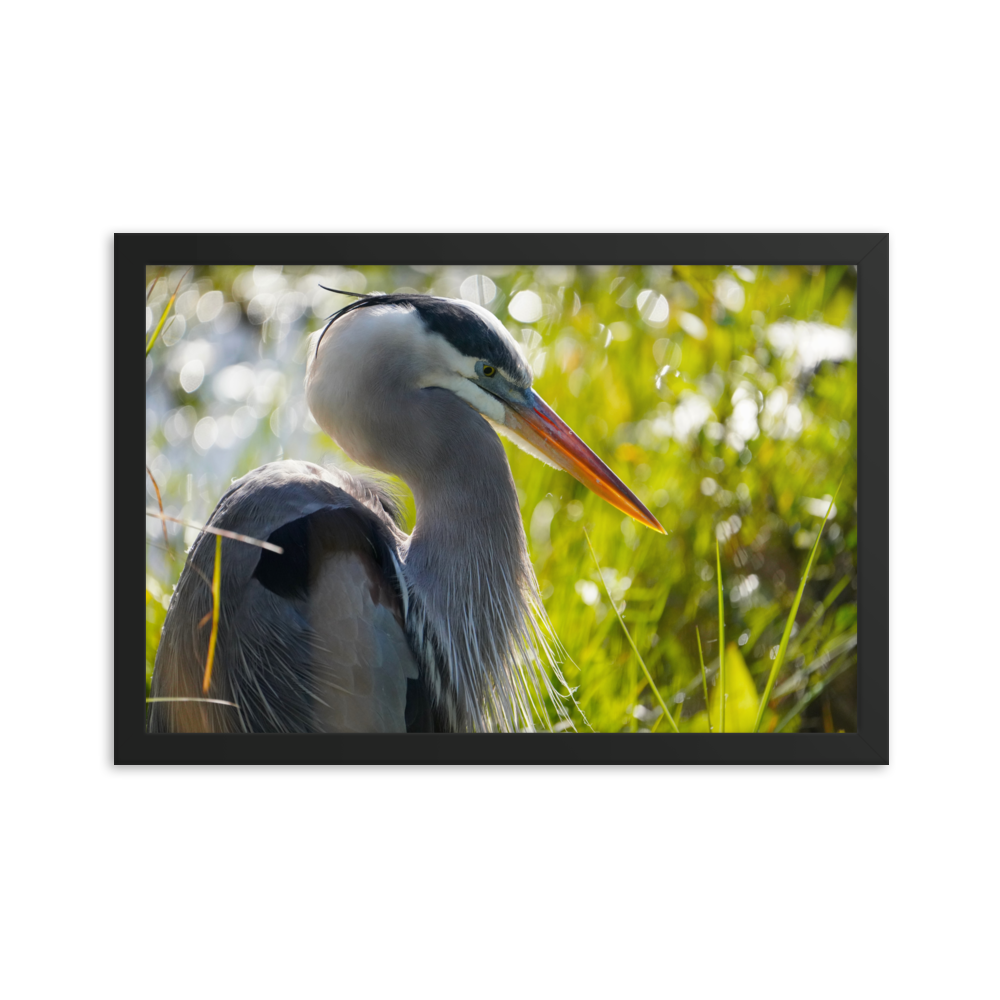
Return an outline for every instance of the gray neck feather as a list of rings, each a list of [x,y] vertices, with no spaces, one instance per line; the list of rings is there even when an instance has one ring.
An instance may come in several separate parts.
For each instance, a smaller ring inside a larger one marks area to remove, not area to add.
[[[487,422],[453,394],[440,388],[417,391],[413,410],[407,407],[407,426],[398,433],[394,469],[413,489],[417,512],[416,527],[404,549],[404,572],[411,592],[407,628],[412,643],[421,655],[435,699],[456,730],[514,730],[531,726],[540,701],[540,685],[550,687],[540,659],[552,660],[545,636],[547,624],[528,555],[514,483],[502,444]]]

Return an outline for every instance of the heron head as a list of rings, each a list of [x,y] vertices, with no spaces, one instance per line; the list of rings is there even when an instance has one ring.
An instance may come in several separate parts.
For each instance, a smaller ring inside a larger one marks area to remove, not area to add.
[[[351,387],[362,384],[360,365],[376,369],[388,396],[393,388],[447,388],[494,425],[497,431],[540,460],[565,471],[615,507],[659,533],[665,530],[647,508],[532,388],[532,372],[514,338],[490,311],[469,302],[413,294],[365,295],[338,312],[318,340],[307,377],[308,402],[318,423],[360,460],[375,465],[359,443],[353,448],[345,410],[358,410],[361,400],[351,398]],[[338,389],[332,392],[323,372],[338,368]]]

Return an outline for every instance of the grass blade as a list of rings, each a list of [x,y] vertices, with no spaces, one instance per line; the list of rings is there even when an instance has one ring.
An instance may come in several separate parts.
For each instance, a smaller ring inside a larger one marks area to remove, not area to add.
[[[147,357],[159,336],[166,318],[168,311],[174,300],[174,296],[171,296],[167,306],[151,336],[147,343],[145,350],[145,355]]]
[[[595,550],[585,527],[584,534],[589,548],[598,570],[599,575],[606,594],[611,605],[631,646],[637,657],[647,681],[664,714],[676,734],[680,732],[650,673],[610,594]]]
[[[708,720],[709,732],[715,732],[711,720],[709,705],[709,698],[707,684],[707,678],[700,638],[700,633],[696,625],[696,634],[700,665],[704,698]]]
[[[240,706],[234,702],[221,699],[175,696],[165,696],[161,697],[146,697],[146,703],[174,702],[194,702],[216,704],[233,707],[240,711]]]
[[[761,697],[753,732],[758,733],[766,705],[769,699],[779,672],[784,660],[792,630],[801,600],[819,545],[826,523],[834,506],[836,496],[840,489],[838,485],[816,537],[811,552],[788,617],[776,657],[772,666],[765,689]]]
[[[658,717],[650,728],[650,733],[655,733],[659,727],[660,724],[663,720],[665,713],[660,712],[662,714]]]
[[[146,515],[150,517],[158,518],[164,521],[169,521],[210,533],[219,537],[223,537],[253,545],[280,554],[284,554],[284,549],[280,546],[248,536],[212,526],[173,517],[147,508]]]
[[[158,323],[146,345],[145,355],[148,356],[162,329],[168,314],[176,298],[180,287],[187,275],[193,268],[189,268],[182,276],[168,302]]]
[[[717,536],[716,544],[718,595],[719,637],[720,660],[718,685],[720,685],[720,733],[725,733],[726,688],[725,683],[725,642],[723,593],[721,573],[720,544]]]
[[[801,698],[776,725],[774,732],[779,732],[799,714],[837,678],[851,666],[856,661],[846,652],[842,658],[826,676],[822,681],[804,694]]]
[[[678,705],[676,717],[672,718],[676,730],[679,725],[683,712],[684,704],[683,699]],[[665,713],[661,713],[650,729],[650,733],[655,733],[663,719]]]
[[[161,495],[158,485],[148,465],[146,465],[147,472],[153,484],[159,508],[159,512],[161,516],[165,516],[164,513]],[[172,555],[169,545],[165,518],[161,523],[165,545],[168,552]]]
[[[822,620],[829,608],[851,580],[851,575],[849,574],[841,578],[831,589],[822,602],[818,610],[814,610],[813,615],[800,631],[797,637],[800,644]]]
[[[216,535],[216,545],[212,589],[213,604],[212,619],[212,624],[203,683],[203,693],[207,695],[210,685],[217,639],[220,613],[221,567],[221,555],[222,539],[221,535]]]

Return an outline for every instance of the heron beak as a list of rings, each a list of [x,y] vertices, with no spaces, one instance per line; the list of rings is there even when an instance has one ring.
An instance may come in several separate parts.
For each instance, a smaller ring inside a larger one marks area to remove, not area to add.
[[[508,401],[505,406],[505,426],[614,507],[654,530],[666,534],[665,530],[653,515],[607,466],[572,430],[534,390],[528,390],[526,403],[514,404]]]

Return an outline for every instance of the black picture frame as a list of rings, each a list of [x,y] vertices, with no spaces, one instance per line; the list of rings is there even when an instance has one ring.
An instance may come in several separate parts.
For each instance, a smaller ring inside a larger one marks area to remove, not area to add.
[[[889,238],[887,233],[541,234],[115,234],[114,526],[115,536],[115,763],[330,763],[334,762],[457,763],[889,763]],[[368,263],[449,264],[556,263],[597,264],[673,263],[854,264],[858,269],[858,483],[864,506],[859,510],[858,563],[858,732],[839,734],[728,734],[720,739],[710,734],[642,739],[633,734],[581,733],[569,738],[497,735],[251,735],[146,735],[136,704],[144,697],[144,674],[135,664],[146,639],[136,580],[145,536],[144,510],[134,503],[134,485],[145,422],[136,418],[145,384],[135,330],[135,288],[144,286],[146,264],[257,263]]]

